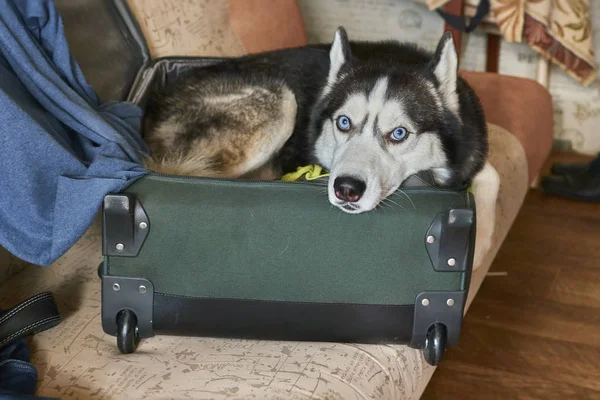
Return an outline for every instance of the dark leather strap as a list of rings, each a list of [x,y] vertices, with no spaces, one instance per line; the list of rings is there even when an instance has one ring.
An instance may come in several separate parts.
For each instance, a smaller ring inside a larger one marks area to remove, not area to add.
[[[488,13],[490,10],[490,4],[489,0],[480,0],[478,5],[474,17],[470,21],[469,25],[465,24],[465,20],[463,17],[451,14],[441,10],[437,10],[437,11],[447,24],[460,31],[468,33],[472,32],[479,24]]]
[[[15,339],[44,331],[57,325],[60,321],[61,317],[53,296],[51,292],[44,292],[34,296],[10,309],[0,317],[0,348]]]

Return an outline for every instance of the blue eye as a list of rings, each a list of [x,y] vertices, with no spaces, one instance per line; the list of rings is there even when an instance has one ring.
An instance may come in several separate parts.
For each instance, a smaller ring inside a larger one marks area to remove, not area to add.
[[[351,126],[351,122],[349,118],[344,115],[342,115],[337,118],[336,123],[337,126],[339,130],[346,132],[346,131],[350,130]]]
[[[408,137],[408,132],[405,128],[401,127],[397,127],[399,128],[394,129],[390,136],[391,140],[395,141],[396,142],[400,142],[404,140]]]

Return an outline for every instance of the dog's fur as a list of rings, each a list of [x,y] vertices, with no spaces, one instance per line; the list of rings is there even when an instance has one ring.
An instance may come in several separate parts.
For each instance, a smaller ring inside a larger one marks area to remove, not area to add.
[[[451,34],[445,33],[433,55],[413,45],[390,41],[377,43],[349,42],[343,28],[338,28],[332,45],[319,45],[276,51],[227,60],[216,65],[192,70],[163,91],[152,96],[146,109],[143,124],[143,133],[154,153],[147,163],[148,168],[159,172],[186,175],[227,177],[259,177],[273,179],[302,165],[318,163],[330,171],[328,192],[330,203],[349,213],[359,213],[371,210],[398,188],[407,177],[423,170],[432,170],[437,184],[444,186],[472,184],[478,209],[478,243],[475,256],[476,267],[491,244],[499,179],[496,172],[486,161],[488,149],[487,128],[481,104],[469,85],[458,76],[458,61]],[[360,197],[342,196],[336,182],[347,178],[360,182],[364,190]],[[342,116],[351,121],[350,128],[342,131],[335,122]],[[397,127],[407,134],[401,141],[394,140],[391,134]]]

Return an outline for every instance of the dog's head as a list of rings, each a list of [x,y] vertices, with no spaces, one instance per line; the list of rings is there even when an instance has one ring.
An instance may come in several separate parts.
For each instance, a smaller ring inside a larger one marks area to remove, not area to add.
[[[330,68],[327,85],[317,109],[318,122],[315,152],[320,163],[330,170],[328,194],[331,203],[349,213],[358,213],[371,210],[397,189],[406,178],[420,171],[439,168],[442,176],[447,160],[440,134],[446,124],[448,112],[458,116],[457,73],[457,57],[451,34],[445,34],[440,41],[431,61],[411,64],[382,60],[361,62],[353,58],[347,36],[343,28],[338,28],[330,52]]]

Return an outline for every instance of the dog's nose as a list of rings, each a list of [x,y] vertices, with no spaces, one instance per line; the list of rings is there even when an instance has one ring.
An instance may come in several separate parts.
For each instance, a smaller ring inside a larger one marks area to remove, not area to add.
[[[337,198],[344,201],[355,202],[359,200],[364,193],[366,189],[366,183],[359,179],[353,177],[347,176],[340,176],[335,179],[334,184],[334,188],[335,194]]]

